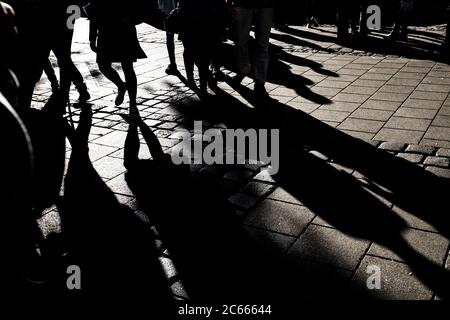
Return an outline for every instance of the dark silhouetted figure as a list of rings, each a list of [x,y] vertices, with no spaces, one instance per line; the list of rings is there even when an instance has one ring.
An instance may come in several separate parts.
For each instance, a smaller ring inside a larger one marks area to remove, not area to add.
[[[133,63],[140,59],[147,58],[139,43],[136,30],[133,4],[129,4],[119,1],[93,0],[90,4],[89,14],[90,22],[90,44],[93,51],[97,53],[97,61],[100,71],[111,81],[118,87],[118,93],[115,102],[116,106],[122,105],[123,101],[127,90],[130,102],[130,110],[136,106],[137,86],[137,78],[134,70]],[[119,74],[113,68],[111,63],[120,62],[125,76],[125,83],[121,78]]]
[[[176,0],[158,0],[158,8],[163,12],[164,16],[164,25],[166,33],[166,44],[170,63],[168,67],[166,68],[165,72],[169,75],[174,75],[178,74],[177,65],[175,55],[175,36],[173,32],[168,31],[166,25],[167,25],[166,21],[167,17],[176,7]]]
[[[358,35],[358,26],[360,15],[360,9],[359,0],[343,0],[338,2],[337,23],[337,33],[338,39],[342,40],[346,40],[349,35],[349,25],[353,35]]]
[[[47,60],[46,64],[44,66],[44,72],[49,80],[51,85],[52,91],[54,94],[58,92],[60,88],[59,82],[57,78],[53,67],[50,60]]]
[[[235,79],[239,84],[253,69],[253,73],[255,84],[255,94],[260,98],[266,98],[268,94],[265,88],[269,63],[269,46],[270,34],[273,20],[275,1],[271,0],[263,0],[259,1],[253,0],[234,0],[233,17],[235,32],[235,48],[238,70],[238,74]],[[252,62],[250,62],[249,51],[248,45],[252,24],[254,25],[255,37],[255,56]]]
[[[411,17],[412,13],[414,9],[414,0],[399,0],[397,3],[396,13],[395,15],[394,26],[392,31],[386,38],[390,40],[407,40],[408,34],[408,23]]]
[[[220,27],[220,11],[223,7],[224,0],[179,0],[180,6],[183,16],[183,25],[180,34],[180,38],[183,43],[184,49],[183,54],[188,84],[190,88],[199,93],[201,98],[206,98],[208,95],[207,86],[208,88],[208,81],[213,80],[209,70],[214,50],[220,41],[221,32]],[[194,66],[197,65],[200,82],[200,88],[199,92],[194,77]]]

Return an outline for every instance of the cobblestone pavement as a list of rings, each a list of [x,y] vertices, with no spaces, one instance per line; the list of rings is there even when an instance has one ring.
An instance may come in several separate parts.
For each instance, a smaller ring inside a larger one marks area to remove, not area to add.
[[[268,89],[272,97],[291,110],[298,110],[335,133],[342,132],[394,159],[403,160],[401,164],[415,172],[431,173],[430,177],[450,179],[450,66],[439,61],[439,54],[434,60],[424,59],[415,49],[389,52],[390,46],[379,46],[375,53],[338,45],[334,41],[334,29],[330,27],[314,30],[297,27],[286,33],[274,31],[271,50],[281,61],[276,66],[283,76],[269,78]],[[335,292],[347,285],[366,288],[367,266],[376,265],[382,270],[382,290],[365,291],[366,296],[390,299],[438,299],[432,287],[412,270],[408,258],[399,256],[372,237],[363,237],[347,230],[321,214],[320,206],[301,201],[293,190],[270,176],[259,166],[243,166],[230,169],[198,166],[195,173],[213,176],[227,186],[223,191],[235,209],[244,229],[274,260],[283,262],[290,277],[280,280],[280,287],[295,298],[314,297],[314,284],[325,283],[321,290]],[[127,109],[114,107],[115,87],[98,72],[94,54],[89,50],[86,21],[78,20],[72,57],[87,80],[94,106],[93,125],[90,140],[90,156],[95,168],[120,201],[138,210],[135,200],[124,179],[123,148],[127,127],[119,115]],[[164,149],[168,150],[180,143],[173,130],[190,126],[193,120],[205,120],[195,107],[199,102],[194,93],[187,89],[177,77],[164,75],[167,59],[163,33],[142,24],[138,29],[142,45],[149,58],[137,62],[139,108],[144,121],[153,128]],[[414,214],[415,208],[396,201],[382,183],[373,181],[349,161],[344,165],[321,149],[298,146],[310,157],[352,179],[384,206],[383,210],[402,219],[407,225],[401,236],[409,246],[441,269],[450,269],[449,240],[435,221]],[[412,36],[411,44],[422,42],[437,49],[442,37],[442,26],[423,30],[418,28]],[[57,209],[51,207],[39,221],[45,234],[60,231]],[[52,93],[48,81],[43,77],[35,92],[34,105],[39,108]],[[433,214],[448,215],[448,198],[437,198],[432,201]],[[252,111],[251,104],[225,82],[219,87]],[[161,248],[161,262],[171,276],[174,270],[163,244]],[[189,298],[180,280],[173,283],[173,292],[179,298]],[[222,128],[228,119],[212,118],[203,126]],[[181,67],[181,44],[177,43],[177,58]],[[309,180],[298,180],[299,189]],[[252,87],[251,80],[245,80],[244,85]],[[77,121],[79,111],[75,110],[73,119]],[[143,157],[149,157],[141,147]],[[357,201],[348,196],[347,202]]]

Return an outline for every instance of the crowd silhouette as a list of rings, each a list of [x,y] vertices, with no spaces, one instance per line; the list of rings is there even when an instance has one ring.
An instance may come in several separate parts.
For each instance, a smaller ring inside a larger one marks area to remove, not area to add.
[[[1,191],[6,214],[2,218],[6,226],[1,234],[7,258],[2,266],[3,290],[11,293],[44,288],[65,293],[65,265],[77,265],[87,271],[82,286],[91,297],[109,297],[112,301],[124,293],[142,303],[153,301],[154,312],[173,308],[174,304],[167,281],[158,260],[158,253],[148,219],[139,216],[128,206],[121,204],[96,171],[89,156],[89,137],[92,121],[91,95],[82,74],[72,60],[72,42],[74,31],[67,23],[69,6],[77,4],[90,24],[88,39],[100,72],[116,86],[115,106],[122,105],[128,95],[129,113],[121,115],[128,126],[124,147],[124,166],[127,170],[126,181],[142,209],[159,231],[189,293],[193,300],[225,303],[234,299],[251,299],[260,303],[275,299],[287,277],[242,231],[229,203],[215,191],[221,188],[213,181],[200,179],[188,167],[174,165],[152,130],[140,117],[138,101],[138,81],[133,64],[147,57],[139,42],[136,25],[143,21],[164,27],[169,62],[164,72],[180,77],[199,97],[202,107],[216,104],[224,108],[197,110],[199,119],[223,121],[230,127],[282,128],[287,132],[281,144],[282,159],[288,159],[274,179],[329,223],[350,235],[380,243],[390,248],[410,263],[421,279],[443,297],[449,297],[449,275],[411,249],[400,236],[406,225],[367,190],[378,186],[370,185],[364,190],[355,179],[327,167],[303,150],[292,151],[291,144],[310,146],[334,158],[338,163],[357,169],[378,184],[389,188],[393,192],[385,196],[437,227],[446,236],[450,235],[448,217],[435,214],[440,209],[433,198],[443,196],[449,190],[448,182],[419,170],[411,164],[337,131],[314,119],[271,98],[266,88],[267,81],[294,89],[299,95],[315,103],[326,104],[331,100],[309,90],[308,80],[290,70],[289,64],[306,66],[323,75],[337,77],[336,73],[324,69],[319,63],[294,56],[271,44],[270,37],[281,41],[292,38],[283,1],[264,0],[157,0],[151,5],[142,5],[140,0],[119,1],[115,0],[9,0],[0,2],[0,135],[5,154],[0,157],[1,168],[7,173]],[[337,41],[356,41],[370,33],[364,20],[368,1],[339,1],[337,8]],[[395,25],[386,39],[390,41],[407,41],[409,20],[414,13],[414,1],[398,1]],[[56,204],[61,218],[62,235],[51,243],[43,238],[36,221],[46,210]],[[40,111],[32,107],[33,92],[44,71],[51,84],[52,94]],[[316,1],[306,1],[306,23],[309,28],[319,27],[321,13]],[[65,117],[74,105],[69,97],[72,83],[79,93],[77,104],[81,109],[77,127]],[[256,108],[251,110],[217,86],[224,81]],[[175,47],[176,33],[183,44],[185,79],[177,66]],[[141,145],[140,132],[150,152],[152,160],[140,160],[138,156]],[[48,57],[54,52],[60,73],[58,78]],[[247,76],[254,81],[253,91],[241,84]],[[113,68],[113,63],[120,63],[124,78]],[[142,8],[157,10],[142,18]],[[372,213],[380,218],[370,223],[366,220]],[[274,23],[283,34],[271,34]],[[67,149],[72,152],[66,168],[65,158]],[[235,71],[234,77],[223,74],[224,69]],[[358,200],[351,203],[344,201],[350,195]],[[310,289],[317,294],[320,290],[313,283]],[[336,209],[344,214],[339,216],[331,215]],[[307,283],[304,278],[294,278],[301,284]],[[198,86],[194,67],[198,68]],[[328,202],[320,198],[325,192]],[[322,181],[331,181],[324,187]]]

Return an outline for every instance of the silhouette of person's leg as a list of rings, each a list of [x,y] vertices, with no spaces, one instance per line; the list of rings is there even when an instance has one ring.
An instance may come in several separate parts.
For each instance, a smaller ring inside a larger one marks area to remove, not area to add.
[[[130,112],[132,111],[131,108],[136,107],[137,87],[137,78],[134,70],[133,63],[134,62],[122,62],[122,66],[125,77],[125,81],[130,101]]]
[[[273,8],[264,8],[256,11],[254,26],[255,24],[255,34],[256,46],[255,55],[254,72],[255,84],[259,86],[263,86],[266,81],[269,62],[269,41],[272,24],[273,16],[274,11]]]
[[[127,87],[125,82],[123,82],[120,76],[117,71],[113,69],[111,62],[103,61],[99,61],[98,63],[99,69],[107,79],[114,83],[117,87],[118,88],[118,92],[115,103],[117,106],[123,103],[124,97]]]
[[[207,53],[208,48],[203,48],[199,53],[198,51],[197,63],[200,81],[200,91],[202,95],[207,95],[207,87],[209,76],[209,66],[210,64],[208,52]]]
[[[50,81],[53,93],[56,93],[59,89],[59,82],[57,78],[54,70],[50,61],[48,58],[44,66],[44,71],[49,81]]]
[[[233,22],[235,30],[235,49],[237,68],[240,75],[239,80],[243,79],[242,75],[246,75],[250,73],[251,69],[249,58],[249,54],[248,43],[250,35],[251,23],[252,25],[253,10],[248,8],[239,7],[235,7],[233,15]]]
[[[184,45],[184,50],[183,55],[186,72],[187,82],[188,80],[188,85],[191,89],[195,89],[196,86],[194,78],[194,68],[195,60],[193,52],[192,44],[191,44],[190,40],[185,39],[183,43]]]

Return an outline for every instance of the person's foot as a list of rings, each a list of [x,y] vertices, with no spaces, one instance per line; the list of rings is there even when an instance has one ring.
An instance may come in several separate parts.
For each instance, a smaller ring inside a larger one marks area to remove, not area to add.
[[[311,28],[315,28],[319,27],[319,24],[316,18],[315,17],[311,17],[309,24]]]
[[[172,63],[166,68],[165,73],[168,75],[177,75],[179,72],[177,68],[177,65]]]
[[[241,84],[244,79],[247,76],[244,74],[239,73],[238,75],[237,73],[237,75],[232,78],[234,79],[232,79],[235,84]]]
[[[118,88],[118,92],[115,101],[115,105],[117,106],[121,105],[124,101],[126,90],[126,86],[124,85],[120,88]]]
[[[201,100],[207,100],[210,96],[210,94],[209,94],[206,86],[202,86],[199,91],[198,95]]]
[[[78,88],[79,96],[78,101],[81,103],[89,101],[91,97],[89,93],[86,85],[84,84]]]
[[[58,92],[59,92],[60,86],[59,87],[59,83],[57,80],[55,83],[54,81],[51,85],[53,95],[54,94]]]
[[[268,99],[269,97],[269,95],[264,85],[265,84],[255,84],[254,88],[254,92],[257,99],[259,100],[264,99]]]
[[[189,77],[187,80],[187,84],[190,89],[194,91],[196,91],[198,89],[194,78]]]

